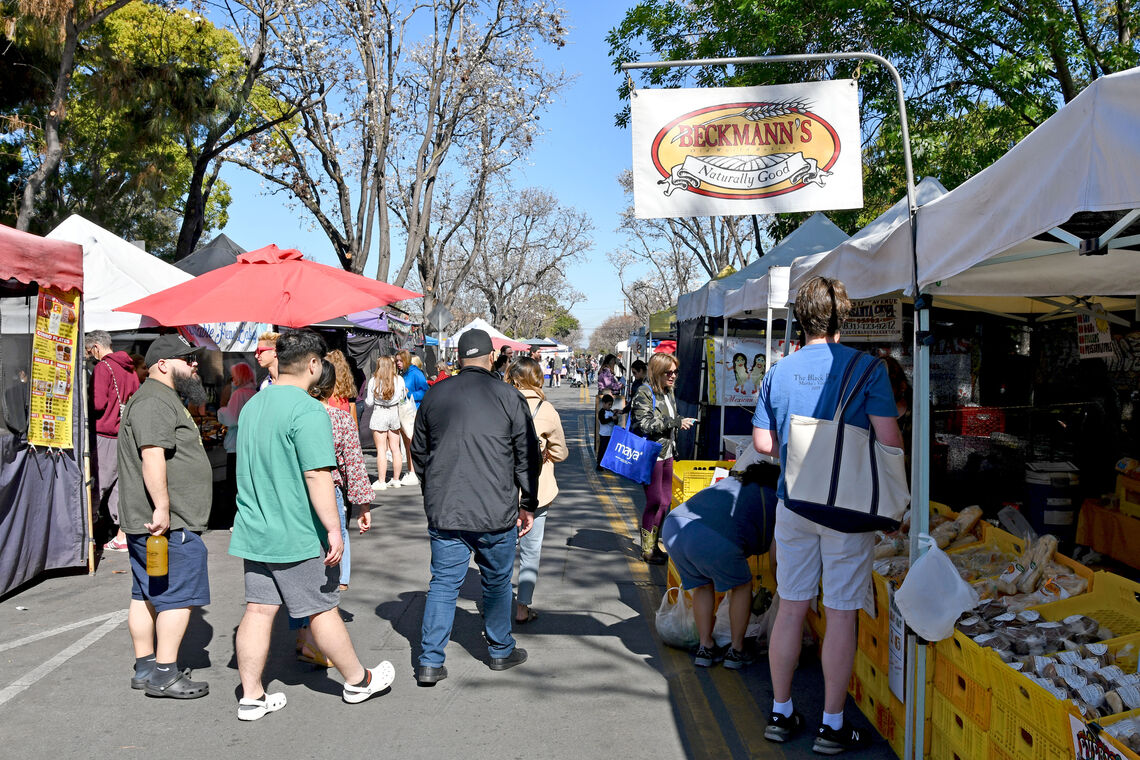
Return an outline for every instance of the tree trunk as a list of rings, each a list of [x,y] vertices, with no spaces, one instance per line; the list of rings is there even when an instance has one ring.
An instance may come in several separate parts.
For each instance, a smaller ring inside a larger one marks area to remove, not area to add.
[[[48,178],[55,174],[62,160],[63,148],[59,133],[60,127],[65,117],[67,96],[72,76],[79,33],[74,8],[68,15],[64,23],[65,34],[59,69],[50,107],[45,119],[44,135],[46,146],[43,160],[38,168],[29,177],[24,189],[18,212],[16,228],[21,231],[28,231],[36,206],[36,197]]]

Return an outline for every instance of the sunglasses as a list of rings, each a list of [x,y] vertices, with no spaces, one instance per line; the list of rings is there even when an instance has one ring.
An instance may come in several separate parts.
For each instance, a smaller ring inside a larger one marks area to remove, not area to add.
[[[672,369],[674,370],[669,370],[665,372],[666,376],[675,376],[679,373],[677,369]]]
[[[263,353],[276,350],[275,347],[260,347],[255,350],[255,357],[259,358]]]

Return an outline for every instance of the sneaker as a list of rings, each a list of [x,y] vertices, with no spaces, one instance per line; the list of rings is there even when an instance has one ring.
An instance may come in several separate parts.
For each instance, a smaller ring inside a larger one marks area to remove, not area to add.
[[[401,485],[410,486],[414,486],[419,484],[419,480],[415,473],[409,472],[404,475],[400,480]]]
[[[386,486],[388,488],[399,488],[402,484],[400,480],[394,478],[387,481]]]
[[[394,680],[394,667],[389,661],[382,661],[379,665],[369,670],[370,678],[368,684],[364,686],[355,686],[346,683],[343,688],[342,697],[346,703],[360,703],[379,693],[383,692],[389,688]]]
[[[102,546],[104,551],[117,552],[127,552],[128,548],[126,543],[112,539]]]
[[[871,744],[871,737],[867,734],[851,727],[845,721],[843,727],[838,730],[833,729],[826,725],[820,725],[812,749],[816,754],[833,755],[850,750],[864,749]]]
[[[725,654],[723,660],[723,664],[726,669],[738,670],[746,666],[753,664],[754,660],[753,656],[745,651],[738,650],[730,648]]]
[[[372,489],[378,491],[387,489],[389,485],[382,480],[378,480],[372,484]]]
[[[789,741],[801,732],[804,727],[804,719],[800,713],[794,710],[791,716],[785,716],[776,712],[770,713],[764,735],[766,739],[773,742],[782,743]]]
[[[694,666],[706,668],[724,661],[724,654],[715,644],[712,648],[701,646],[694,652]]]

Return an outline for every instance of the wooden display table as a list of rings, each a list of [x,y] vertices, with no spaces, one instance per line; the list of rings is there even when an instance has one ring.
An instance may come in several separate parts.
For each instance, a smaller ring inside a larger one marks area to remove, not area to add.
[[[1083,503],[1080,513],[1076,537],[1077,543],[1089,546],[1094,550],[1140,570],[1140,519],[1100,506],[1094,499]]]

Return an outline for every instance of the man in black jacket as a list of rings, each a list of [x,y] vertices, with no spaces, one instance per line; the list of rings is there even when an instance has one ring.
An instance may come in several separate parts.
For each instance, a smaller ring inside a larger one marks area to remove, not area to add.
[[[491,373],[493,345],[486,331],[472,329],[461,336],[458,347],[461,370],[450,382],[433,385],[423,398],[416,417],[410,454],[421,481],[431,540],[431,579],[422,624],[422,652],[414,674],[420,686],[429,686],[447,677],[444,651],[451,634],[457,598],[473,552],[481,574],[485,632],[492,670],[505,670],[526,661],[527,655],[511,637],[512,601],[511,581],[517,538],[530,530],[537,505],[538,480],[541,464],[538,442],[524,396]]]

